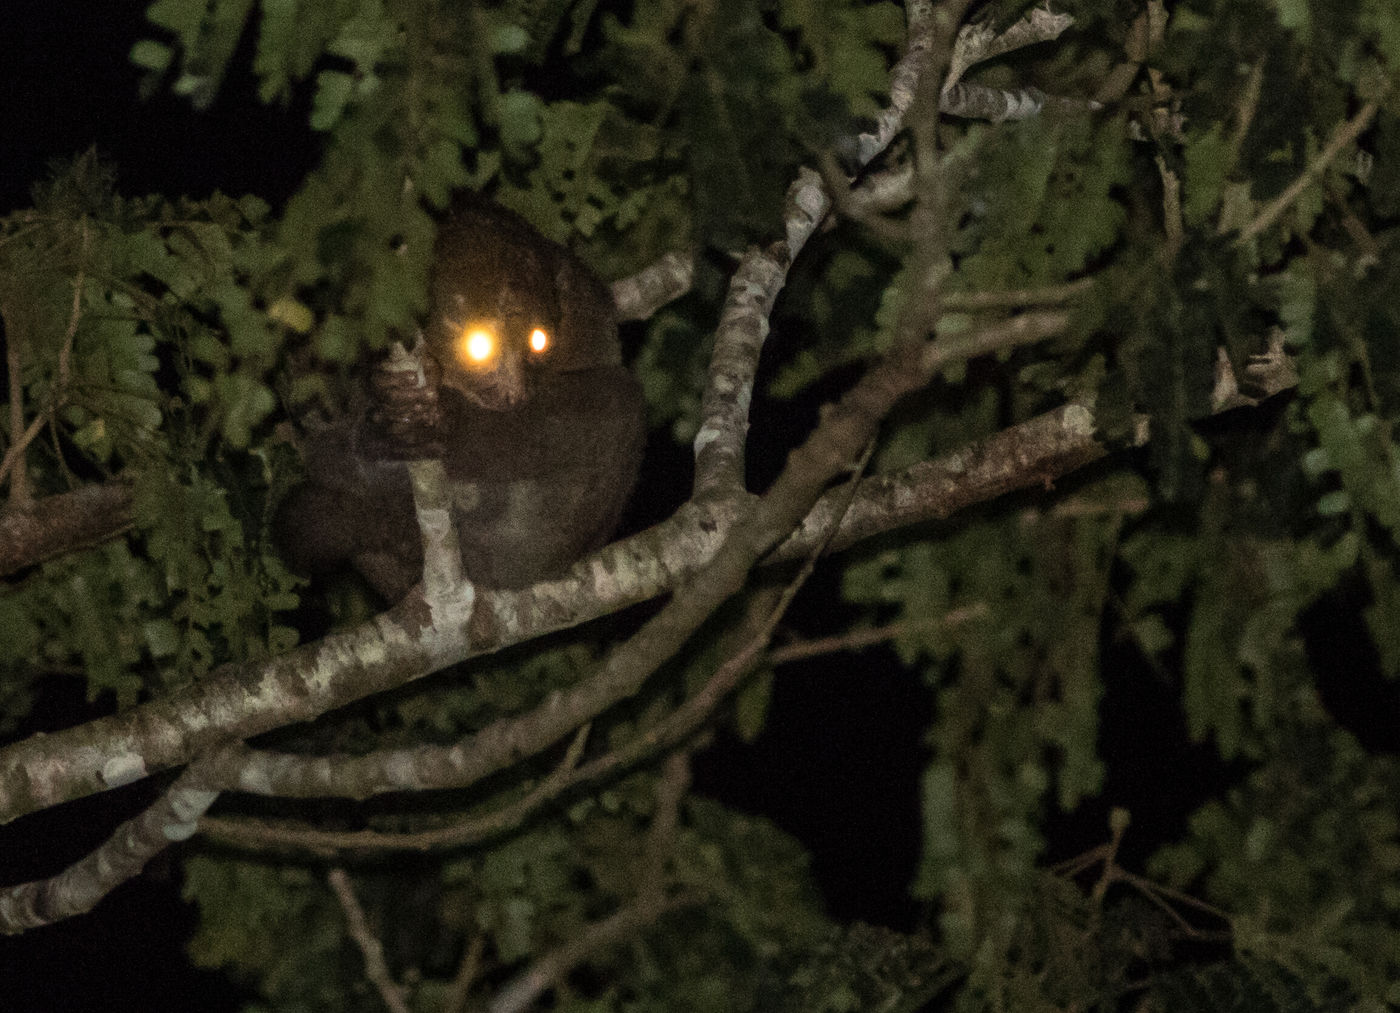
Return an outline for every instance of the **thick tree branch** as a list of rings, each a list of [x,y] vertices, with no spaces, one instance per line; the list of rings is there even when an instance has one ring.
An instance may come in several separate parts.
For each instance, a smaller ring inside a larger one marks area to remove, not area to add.
[[[619,319],[624,321],[648,319],[662,306],[688,292],[693,281],[694,263],[692,256],[672,251],[664,255],[654,263],[633,275],[613,282],[611,286],[612,295]]]
[[[1037,115],[1046,107],[1067,111],[1091,111],[1101,108],[1099,102],[1048,96],[1038,88],[1003,89],[962,82],[962,76],[970,67],[1015,49],[1055,39],[1075,22],[1070,15],[1052,13],[1048,6],[1033,10],[1003,32],[997,34],[988,23],[965,26],[959,33],[938,103],[939,111],[947,115],[998,122],[1023,119]]]
[[[515,801],[490,811],[460,819],[450,825],[408,832],[356,831],[333,831],[291,822],[272,823],[251,819],[208,817],[200,821],[200,832],[212,840],[229,843],[246,850],[263,852],[290,851],[329,858],[380,851],[405,851],[428,852],[471,846],[516,829],[541,808],[579,784],[594,782],[640,758],[640,753],[621,760],[616,750],[582,768],[579,764],[591,725],[579,728],[563,759],[547,777]],[[257,763],[265,754],[245,749],[245,762]]]
[[[736,270],[719,324],[701,407],[701,420],[694,443],[696,465],[693,499],[736,496],[744,491],[744,451],[754,375],[762,346],[768,332],[768,316],[795,252],[792,243],[803,244],[831,207],[814,172],[804,169],[802,179],[789,190],[787,208],[789,244],[775,244],[767,251],[749,250]],[[808,209],[801,202],[804,197],[814,201]]]
[[[224,667],[204,683],[121,714],[53,734],[33,737],[0,750],[0,817],[4,820],[124,783],[187,760],[224,731],[243,738],[315,716],[461,660],[591,620],[677,588],[709,558],[743,514],[741,503],[689,504],[666,522],[583,560],[562,577],[515,592],[482,592],[477,599],[470,646],[465,622],[445,629],[426,628],[424,603],[413,595],[384,615],[264,663]],[[832,552],[894,528],[939,518],[1018,489],[1045,485],[1104,456],[1111,449],[1098,439],[1092,407],[1071,403],[896,475],[878,476],[863,480],[831,543]],[[328,794],[326,785],[344,782],[330,764],[299,758],[282,766],[266,756],[246,771],[238,787],[252,792],[276,783],[283,794]],[[785,561],[803,558],[820,542],[839,509],[838,491],[820,500],[766,560]],[[401,750],[354,794],[417,788],[421,772],[414,750]],[[1274,370],[1261,356],[1263,397],[1296,383],[1287,369]],[[505,734],[494,748],[507,751],[526,742]],[[1138,418],[1134,444],[1148,439],[1147,418]],[[556,738],[587,718],[571,716],[560,724]]]
[[[385,690],[442,667],[466,652],[464,628],[435,629],[426,623],[427,611],[421,598],[412,595],[381,616],[264,662],[220,667],[201,683],[114,716],[49,735],[38,735],[0,750],[0,813],[6,821],[33,810],[130,782],[186,761],[226,738],[241,739],[313,717],[365,695],[356,684],[371,692]]]
[[[113,888],[136,876],[153,857],[174,842],[187,839],[195,832],[198,820],[218,796],[219,774],[228,758],[219,751],[191,765],[152,807],[122,824],[104,844],[67,869],[49,879],[0,888],[0,933],[12,934],[87,912]]]
[[[544,706],[518,717],[502,718],[463,743],[445,749],[423,746],[359,756],[279,757],[262,753],[256,766],[250,765],[246,782],[282,796],[331,794],[354,797],[391,790],[470,785],[526,755],[533,755],[637,690],[658,665],[675,654],[713,611],[742,587],[753,564],[798,525],[830,480],[851,466],[894,403],[956,360],[1047,336],[1059,328],[1002,326],[975,333],[959,341],[907,342],[879,364],[827,413],[807,441],[795,450],[770,491],[741,512],[711,560],[633,638],[613,651],[599,671],[576,686],[553,694]],[[828,521],[828,532],[839,520],[839,514]],[[822,547],[818,540],[808,551]]]
[[[577,766],[587,726],[580,730],[560,767],[522,798],[504,808],[444,828],[404,834],[326,831],[304,826],[272,826],[239,820],[205,821],[201,828],[216,838],[261,849],[280,846],[327,856],[346,851],[391,850],[422,850],[465,846],[515,827],[543,805],[576,786],[614,776],[660,750],[679,746],[711,718],[722,702],[758,664],[776,628],[827,544],[823,541],[814,546],[799,571],[763,615],[754,614],[744,628],[749,634],[745,644],[719,667],[703,687],[679,707],[623,745],[581,767]],[[451,772],[444,755],[454,750],[471,748],[468,741],[452,747],[422,747],[414,752],[425,761],[412,764],[415,771]],[[838,493],[842,506],[832,519],[837,523],[854,496],[859,476],[875,446],[868,445],[858,468]],[[418,785],[424,788],[462,787],[454,781]],[[402,767],[382,751],[378,756],[382,766]],[[273,778],[258,777],[280,795],[285,793]],[[287,767],[300,768],[301,758],[286,758]],[[249,757],[254,764],[271,758],[261,753]],[[344,758],[330,758],[329,766],[336,767]]]
[[[914,466],[901,473],[873,477],[864,481],[831,543],[834,552],[877,534],[915,523],[944,518],[970,505],[986,502],[1012,491],[1039,486],[1048,487],[1054,480],[1104,456],[1109,450],[1096,436],[1093,412],[1083,405],[1072,403],[1034,418],[964,448]],[[822,499],[772,558],[786,560],[800,557],[826,527],[837,506],[834,496]]]
[[[901,128],[918,91],[920,81],[930,70],[940,38],[946,38],[961,20],[970,0],[938,4],[931,0],[911,0],[905,5],[909,41],[904,56],[891,71],[889,105],[877,115],[875,129],[858,135],[851,144],[853,168],[866,166],[887,147]]]
[[[131,528],[131,486],[123,481],[104,484],[85,486],[70,492],[41,498],[31,502],[28,508],[13,508],[0,512],[0,578],[76,549],[98,544]]]
[[[1056,39],[1075,22],[1071,15],[1052,13],[1047,2],[1044,9],[1037,7],[999,34],[989,22],[969,24],[959,30],[943,90],[948,91],[959,82],[970,67],[1016,49]]]
[[[744,454],[753,382],[772,306],[791,263],[833,206],[819,172],[804,168],[788,191],[784,212],[786,238],[763,251],[749,250],[733,278],[717,332],[695,440],[695,499],[736,496],[744,490]],[[920,0],[908,6],[909,46],[891,73],[891,103],[877,118],[877,131],[859,135],[851,145],[853,170],[858,170],[886,148],[900,128],[925,75],[940,72],[943,64],[935,65],[932,55],[947,50],[953,30],[969,1],[941,5],[936,11],[930,3]]]

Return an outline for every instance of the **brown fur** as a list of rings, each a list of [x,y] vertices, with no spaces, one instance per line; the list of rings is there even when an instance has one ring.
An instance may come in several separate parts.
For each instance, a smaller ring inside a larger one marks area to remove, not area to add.
[[[442,371],[437,404],[439,421],[428,441],[448,473],[466,576],[481,587],[518,587],[559,572],[610,537],[636,478],[644,436],[641,393],[635,381],[622,365],[609,290],[569,251],[545,239],[518,217],[475,197],[463,202],[440,232],[436,243],[427,342]],[[368,417],[347,420],[310,440],[304,450],[309,478],[284,500],[275,526],[287,560],[300,572],[315,574],[349,561],[390,600],[397,600],[421,575],[421,545],[401,445]],[[453,342],[465,319],[492,319],[514,362],[523,399],[502,407],[499,370],[466,368],[454,357]],[[534,326],[548,330],[552,343],[547,355],[533,357],[523,345]]]

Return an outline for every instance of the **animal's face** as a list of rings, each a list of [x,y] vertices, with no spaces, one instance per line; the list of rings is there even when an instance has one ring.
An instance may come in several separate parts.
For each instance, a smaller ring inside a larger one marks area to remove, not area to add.
[[[453,298],[454,310],[439,324],[448,342],[439,352],[444,370],[444,383],[457,390],[478,406],[489,410],[508,411],[528,401],[541,372],[549,369],[555,358],[556,322],[546,317],[537,306],[509,304],[516,300],[498,299],[497,313],[480,313],[484,307],[473,308],[459,292]],[[499,295],[511,296],[511,286],[506,286]]]
[[[529,401],[535,389],[552,373],[595,365],[597,359],[586,346],[598,340],[585,329],[570,325],[560,280],[568,254],[514,215],[493,205],[477,202],[461,206],[439,232],[434,256],[428,341],[443,368],[443,382],[481,408],[508,412]]]

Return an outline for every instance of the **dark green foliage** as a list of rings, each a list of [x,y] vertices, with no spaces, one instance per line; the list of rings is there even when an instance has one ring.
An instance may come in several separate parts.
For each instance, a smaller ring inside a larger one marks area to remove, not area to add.
[[[1151,991],[1151,1001],[1160,1008],[1192,1013],[1224,1013],[1230,1011],[1258,1013],[1340,1013],[1356,1009],[1357,995],[1337,980],[1320,992],[1309,990],[1302,979],[1279,965],[1259,960],[1243,959],[1196,968],[1185,969],[1163,976]]]
[[[759,1008],[820,1013],[852,1013],[874,1009],[905,1013],[926,1008],[926,1003],[947,989],[953,977],[939,950],[923,937],[907,936],[889,930],[858,923],[840,930],[834,929],[802,953],[784,952],[783,959],[797,961],[797,966],[779,976],[779,984],[772,994],[762,996]]]
[[[704,902],[669,913],[645,941],[599,954],[594,973],[563,984],[561,1000],[567,1008],[646,1008],[686,1010],[856,1009],[851,1005],[802,1006],[794,996],[823,997],[816,984],[837,994],[890,996],[934,979],[938,958],[926,942],[868,930],[844,934],[824,919],[806,876],[807,857],[794,842],[763,820],[732,814],[708,800],[689,801],[687,824],[675,851],[676,880]],[[452,942],[441,955],[423,954],[430,977],[450,975],[464,943],[479,934],[492,941],[482,969],[487,981],[500,981],[546,948],[558,945],[629,899],[636,885],[639,840],[650,803],[649,778],[635,778],[570,811],[569,817],[516,834],[485,851],[446,862],[441,887],[412,923],[423,936],[442,930]],[[280,868],[268,864],[210,856],[190,861],[185,894],[199,903],[203,918],[191,954],[204,966],[226,968],[253,981],[279,1008],[317,1010],[358,1009],[358,973],[336,974],[335,967],[357,967],[359,958],[339,928],[335,901],[321,869]],[[372,922],[383,930],[378,882],[389,876],[390,892],[410,889],[410,879],[384,866],[351,871]],[[442,983],[429,980],[416,992],[416,1008],[427,1008],[442,995]]]
[[[944,898],[940,924],[955,954],[969,955],[988,931],[1026,903],[1033,876],[1033,858],[1043,846],[1038,824],[1051,800],[1068,809],[1099,790],[1103,770],[1094,752],[1099,686],[1092,676],[1097,649],[1095,633],[1119,522],[1111,513],[1107,517],[1065,522],[1029,516],[1007,516],[951,532],[941,551],[917,545],[879,555],[848,570],[847,596],[870,602],[872,594],[899,605],[898,615],[912,630],[896,642],[907,658],[929,657],[928,675],[938,681],[937,719],[929,734],[936,753],[922,784],[925,850],[914,888],[919,896]],[[1030,698],[1040,702],[1034,709],[1016,703]],[[1106,496],[1111,512],[1116,494]]]
[[[32,449],[40,493],[59,492],[72,474],[125,475],[135,483],[134,521],[139,545],[110,544],[91,555],[57,559],[12,588],[5,598],[6,666],[19,681],[75,666],[87,676],[90,697],[109,690],[123,706],[149,691],[183,683],[223,661],[277,653],[295,644],[296,634],[276,616],[296,604],[291,578],[261,537],[267,518],[268,452],[245,453],[255,427],[266,429],[275,401],[266,383],[280,350],[281,330],[254,306],[248,289],[267,254],[260,231],[268,209],[254,197],[235,201],[218,195],[204,202],[123,201],[93,186],[94,175],[107,172],[85,156],[43,190],[38,211],[9,219],[0,243],[7,336],[24,371],[32,404],[61,400],[50,441],[37,442]],[[74,277],[84,279],[75,315]],[[176,376],[178,392],[163,385]]]
[[[345,960],[343,936],[336,922],[337,908],[328,886],[311,869],[199,856],[186,863],[185,896],[197,899],[205,916],[199,933],[190,945],[191,956],[198,965],[225,968],[240,978],[255,982],[260,993],[278,1008],[309,1010],[343,1008],[344,990],[337,983],[335,969]]]
[[[848,128],[851,117],[874,110],[872,98],[887,88],[887,66],[882,49],[897,44],[903,35],[898,10],[892,4],[855,2],[755,4],[732,0],[697,6],[672,2],[636,5],[630,21],[604,16],[607,45],[599,58],[625,86],[644,121],[674,124],[680,142],[664,154],[684,159],[695,230],[703,240],[727,251],[770,235],[778,224],[776,209],[793,171],[807,153]]]
[[[1400,1001],[1400,898],[1393,881],[1400,856],[1400,824],[1392,804],[1400,770],[1392,759],[1368,758],[1350,736],[1333,728],[1314,702],[1305,699],[1284,710],[1274,752],[1226,799],[1209,802],[1193,816],[1188,840],[1161,851],[1154,867],[1169,883],[1185,885],[1205,875],[1211,896],[1230,909],[1238,952],[1263,962],[1265,975],[1295,980],[1323,1009],[1346,993],[1363,998],[1375,1009]]]
[[[1367,197],[1371,208],[1375,214],[1387,219],[1393,219],[1400,214],[1400,118],[1392,114],[1383,114],[1378,120],[1374,135],[1375,168],[1367,181]]]
[[[1198,298],[1181,296],[1176,286],[1147,269],[1140,290],[1130,293],[1139,311],[1135,333],[1128,347],[1127,367],[1135,400],[1147,410],[1153,425],[1152,458],[1158,470],[1158,485],[1165,500],[1198,499],[1203,485],[1204,451],[1197,443],[1188,422],[1209,413],[1214,349],[1218,342],[1212,318]]]
[[[1125,219],[1122,204],[1110,197],[1110,189],[1127,181],[1127,150],[1114,139],[1122,132],[1122,122],[1081,117],[1060,122],[1037,118],[1005,128],[976,128],[969,155],[973,165],[965,187],[966,223],[952,243],[953,252],[960,255],[959,282],[970,290],[1018,288],[1051,283],[1082,272],[1118,238]]]

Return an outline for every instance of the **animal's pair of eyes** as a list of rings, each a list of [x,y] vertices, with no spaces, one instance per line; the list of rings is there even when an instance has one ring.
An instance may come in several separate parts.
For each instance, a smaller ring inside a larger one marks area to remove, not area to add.
[[[494,328],[483,325],[469,325],[462,328],[456,344],[457,357],[466,365],[488,365],[499,356],[501,348],[500,336]],[[542,328],[535,327],[528,336],[528,348],[533,355],[541,355],[550,349],[552,340],[548,332]]]

